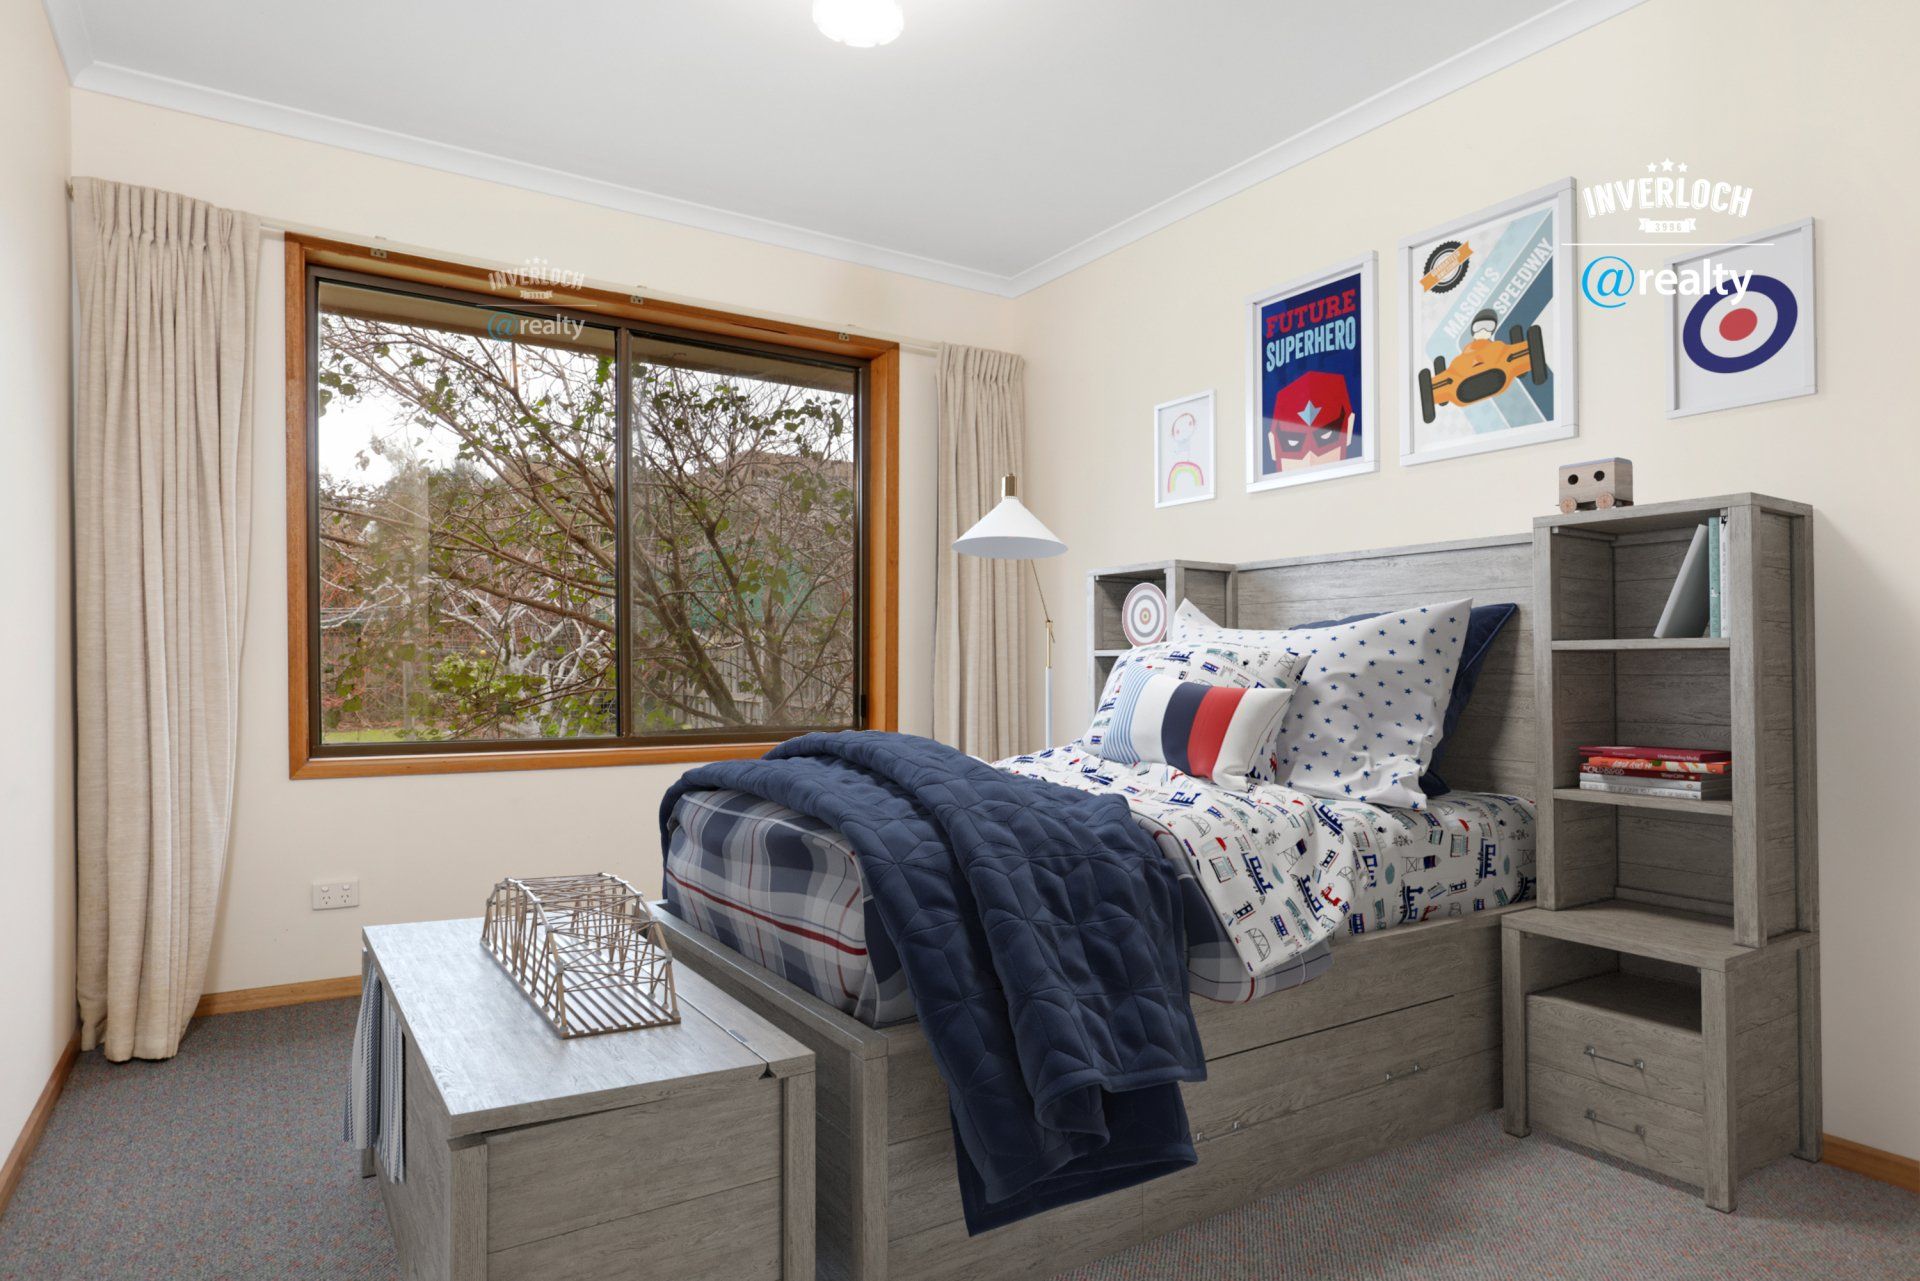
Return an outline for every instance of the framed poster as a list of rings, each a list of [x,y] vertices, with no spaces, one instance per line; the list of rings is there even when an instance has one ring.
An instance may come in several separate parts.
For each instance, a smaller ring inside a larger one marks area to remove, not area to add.
[[[1267,490],[1374,471],[1377,466],[1375,442],[1376,377],[1372,323],[1376,291],[1376,254],[1364,256],[1249,299],[1250,350],[1246,452],[1247,491]]]
[[[1696,296],[1676,294],[1667,297],[1667,415],[1676,417],[1812,394],[1817,390],[1814,309],[1814,221],[1809,218],[1736,245],[1721,246],[1668,261],[1668,270],[1694,273],[1713,287]]]
[[[1577,433],[1573,266],[1566,242],[1572,228],[1574,180],[1569,178],[1416,235],[1401,243],[1402,337],[1398,376],[1402,392],[1401,462],[1411,465],[1572,437]]]
[[[1157,405],[1154,409],[1154,503],[1158,508],[1214,499],[1215,495],[1214,391],[1208,391]]]

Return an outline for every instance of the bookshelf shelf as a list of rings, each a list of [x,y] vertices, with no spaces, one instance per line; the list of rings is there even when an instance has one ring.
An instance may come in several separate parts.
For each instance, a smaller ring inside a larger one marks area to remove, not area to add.
[[[1709,1206],[1731,1211],[1740,1175],[1779,1154],[1819,1160],[1821,1137],[1812,515],[1806,506],[1750,493],[1535,520],[1535,699],[1547,738],[1536,769],[1538,908],[1503,918],[1504,1093],[1507,1131],[1524,1136],[1534,1126],[1700,1185]],[[1648,1103],[1665,1087],[1648,1065],[1675,1063],[1673,1038],[1646,1018],[1552,991],[1586,980],[1661,988],[1669,1001],[1696,993],[1700,1037],[1682,1048],[1701,1073],[1699,1139],[1662,1148],[1617,1137],[1643,1119],[1642,1140],[1669,1116]],[[1725,750],[1732,754],[1730,801],[1581,790],[1579,747],[1590,744]],[[1725,532],[1719,587],[1720,637],[1655,639],[1653,632],[1697,529],[1716,517]],[[1574,1096],[1600,1090],[1582,1112]]]
[[[1695,638],[1622,638],[1559,640],[1552,642],[1552,649],[1561,652],[1606,652],[1684,650],[1728,650],[1731,644],[1730,638],[1722,637],[1699,637]]]
[[[1589,804],[1599,804],[1631,809],[1680,812],[1692,814],[1731,817],[1734,812],[1733,802],[1718,800],[1694,800],[1677,797],[1643,796],[1628,794],[1595,792],[1576,788],[1555,788],[1552,793],[1553,799]]]

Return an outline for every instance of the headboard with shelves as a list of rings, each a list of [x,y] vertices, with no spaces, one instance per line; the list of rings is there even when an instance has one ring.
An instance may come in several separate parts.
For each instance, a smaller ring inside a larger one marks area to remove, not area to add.
[[[1531,533],[1490,538],[1228,564],[1174,560],[1096,570],[1089,575],[1089,664],[1092,704],[1096,706],[1114,662],[1129,647],[1121,629],[1121,604],[1135,583],[1154,580],[1167,592],[1169,614],[1186,597],[1225,626],[1278,628],[1470,595],[1478,603],[1512,602],[1520,608],[1494,643],[1475,693],[1445,752],[1443,773],[1456,789],[1530,795],[1536,781],[1536,764],[1543,742],[1534,708],[1533,625],[1534,578]]]

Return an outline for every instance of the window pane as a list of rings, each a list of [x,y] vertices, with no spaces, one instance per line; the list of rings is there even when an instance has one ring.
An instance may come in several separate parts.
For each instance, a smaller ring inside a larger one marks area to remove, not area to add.
[[[857,376],[854,370],[634,335],[630,497],[631,648],[630,679],[632,724],[636,734],[711,731],[729,727],[846,728],[855,724],[858,547],[856,454]]]
[[[321,740],[329,744],[611,737],[617,733],[615,682],[616,413],[613,331],[324,282],[319,297],[317,473]]]

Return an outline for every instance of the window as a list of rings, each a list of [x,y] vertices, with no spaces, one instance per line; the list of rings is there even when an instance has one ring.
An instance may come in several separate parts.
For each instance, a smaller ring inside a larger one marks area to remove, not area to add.
[[[574,289],[535,301],[486,287],[478,271],[289,238],[289,490],[292,719],[294,776],[683,760],[747,754],[800,732],[893,724],[893,424],[897,352],[889,345]]]

